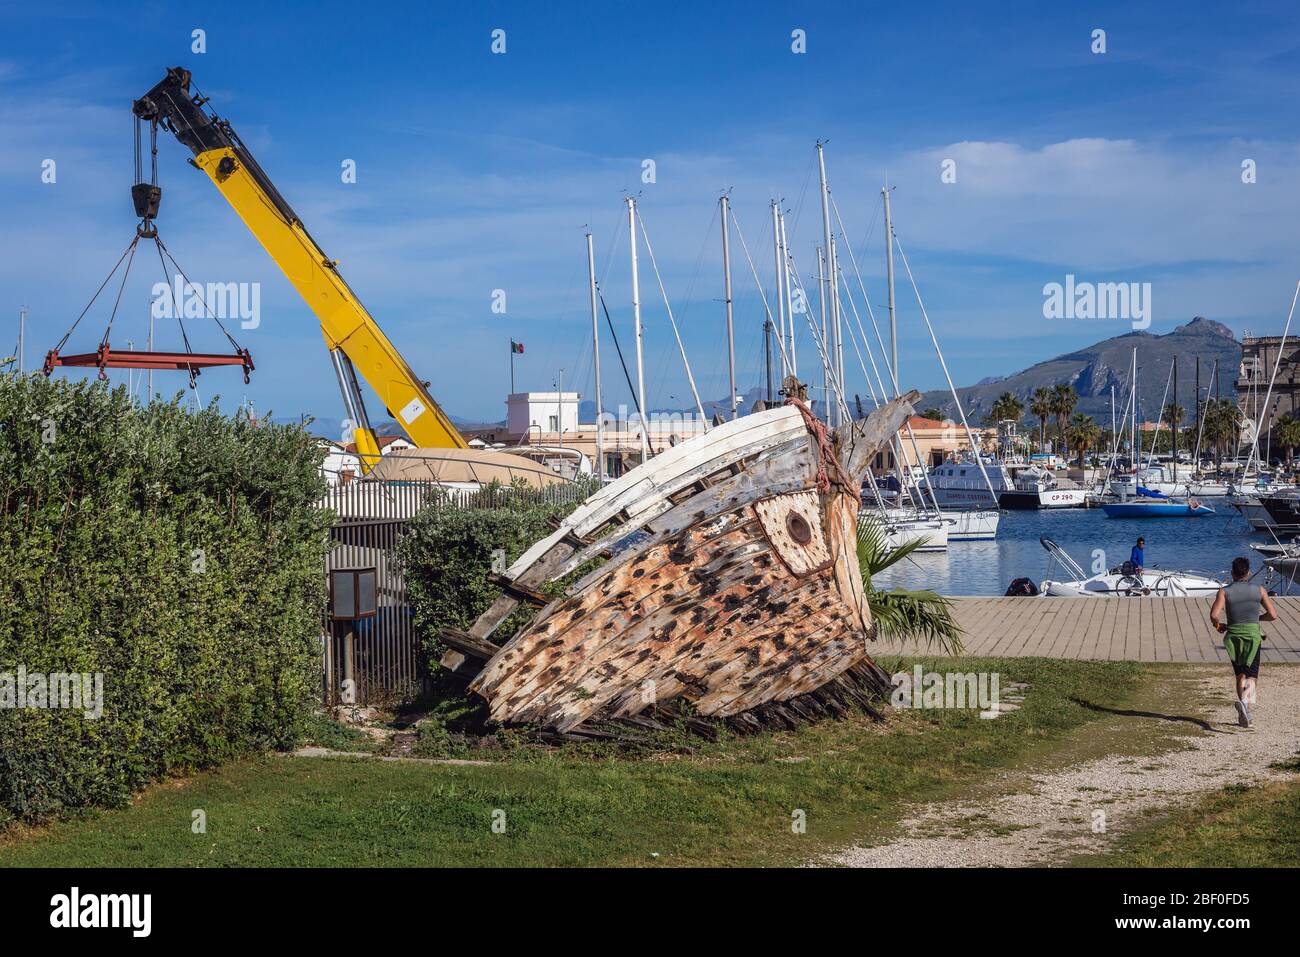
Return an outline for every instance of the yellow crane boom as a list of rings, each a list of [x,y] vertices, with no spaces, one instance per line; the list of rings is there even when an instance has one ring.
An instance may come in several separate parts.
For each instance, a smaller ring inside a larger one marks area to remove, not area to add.
[[[379,447],[367,417],[356,377],[358,371],[418,447],[467,448],[467,442],[341,276],[334,261],[326,255],[226,121],[203,109],[208,100],[191,92],[191,72],[180,67],[169,69],[165,78],[132,105],[135,116],[172,132],[195,156],[189,161],[207,175],[316,315],[333,361],[363,469],[368,472],[379,457]]]

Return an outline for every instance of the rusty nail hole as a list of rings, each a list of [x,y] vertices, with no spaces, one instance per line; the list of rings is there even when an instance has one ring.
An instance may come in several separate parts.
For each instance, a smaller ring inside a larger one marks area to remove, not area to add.
[[[786,521],[787,529],[793,540],[800,545],[807,545],[812,540],[812,530],[807,520],[801,515],[797,513],[789,513]]]

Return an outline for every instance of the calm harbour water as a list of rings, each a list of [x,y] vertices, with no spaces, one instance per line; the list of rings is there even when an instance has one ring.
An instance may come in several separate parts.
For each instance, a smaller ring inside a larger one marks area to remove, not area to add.
[[[1216,514],[1193,518],[1111,519],[1099,508],[1003,512],[996,541],[950,543],[947,553],[913,555],[875,578],[877,587],[927,588],[946,595],[1002,595],[1012,580],[1023,575],[1038,583],[1047,575],[1048,555],[1039,542],[1040,535],[1054,539],[1091,575],[1094,549],[1104,549],[1107,569],[1125,562],[1139,535],[1146,537],[1146,566],[1201,573],[1226,580],[1231,559],[1239,555],[1250,557],[1253,571],[1261,565],[1248,542],[1272,542],[1268,532],[1254,532],[1226,499],[1204,499]],[[1052,577],[1065,578],[1058,567]]]

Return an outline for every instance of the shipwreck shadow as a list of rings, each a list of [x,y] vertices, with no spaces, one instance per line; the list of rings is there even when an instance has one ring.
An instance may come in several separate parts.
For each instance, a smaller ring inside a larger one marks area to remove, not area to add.
[[[1140,710],[1107,707],[1077,697],[1071,696],[1069,700],[1091,711],[1126,717],[1149,718],[1172,722],[1192,724],[1204,731],[1212,733],[1229,733],[1223,729],[1216,727],[1204,719],[1183,715],[1172,715]]]

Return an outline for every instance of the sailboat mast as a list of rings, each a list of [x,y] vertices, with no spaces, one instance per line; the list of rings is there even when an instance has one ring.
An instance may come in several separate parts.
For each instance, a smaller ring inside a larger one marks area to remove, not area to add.
[[[889,190],[886,186],[882,191],[884,207],[888,302],[891,356],[890,369],[895,396],[900,396],[898,361],[893,246],[893,233]]]
[[[830,354],[826,346],[827,342],[827,308],[825,282],[825,254],[822,246],[817,246],[818,272],[818,288],[819,294],[821,355],[823,367],[823,390],[825,398],[826,408],[825,416],[828,423],[831,423],[831,385]]]
[[[793,308],[793,295],[790,281],[789,266],[789,249],[785,224],[784,213],[780,211],[779,215],[783,285],[785,290],[785,304],[788,321],[787,326],[789,338],[789,345],[788,352],[790,363],[790,374],[798,376],[796,346],[796,327]],[[808,307],[805,301],[804,308]]]
[[[823,245],[826,267],[824,281],[829,284],[827,297],[824,293],[823,324],[823,346],[827,353],[826,360],[829,365],[828,380],[841,382],[839,367],[840,363],[838,295],[838,284],[835,278],[835,260],[829,206],[829,191],[827,181],[824,154],[824,144],[819,141],[816,145],[820,184],[821,205],[823,225]],[[828,397],[827,420],[833,427],[839,424],[839,403],[832,403]],[[827,339],[827,309],[829,309],[829,339]]]
[[[1198,438],[1200,433],[1201,411],[1200,388],[1200,365],[1199,354],[1195,358],[1195,389],[1194,398],[1196,423]],[[1199,458],[1192,463],[1194,471],[1199,468]],[[1199,450],[1199,437],[1198,439],[1198,452]]]
[[[831,244],[830,267],[831,280],[835,294],[832,300],[832,305],[835,354],[834,358],[835,368],[835,379],[841,390],[845,390],[843,337],[842,332],[842,311],[838,292],[840,273],[836,238],[832,236]]]
[[[596,440],[597,476],[602,483],[605,477],[603,410],[597,304],[597,292],[593,238],[592,234],[589,230],[586,234],[586,241],[589,272],[589,286],[593,339],[594,382],[596,409]]]
[[[1140,433],[1140,390],[1136,374],[1136,350],[1134,356],[1134,408],[1133,412],[1134,418],[1134,435],[1137,452],[1137,459],[1134,464],[1140,467],[1140,461],[1142,453],[1142,439]]]
[[[771,209],[775,262],[776,298],[778,318],[778,331],[782,348],[782,379],[792,371],[787,366],[785,355],[786,345],[785,281],[783,278],[784,268],[778,208],[778,201],[774,199],[771,203]]]
[[[631,282],[634,318],[636,352],[638,401],[640,410],[641,462],[644,463],[648,457],[648,442],[644,385],[643,342],[637,256],[636,213],[636,198],[629,196],[626,200],[628,207],[628,216],[631,268]]]
[[[1176,490],[1178,471],[1178,421],[1171,421],[1172,447],[1173,458],[1172,463],[1172,472]],[[1173,361],[1173,395],[1172,406],[1177,409],[1178,391],[1178,359],[1175,354]],[[1174,416],[1170,415],[1173,420]]]
[[[1111,421],[1112,443],[1112,454],[1109,468],[1113,470],[1114,466],[1116,436],[1115,431],[1116,424],[1115,393],[1113,381],[1110,387],[1110,405]]]
[[[730,264],[729,231],[729,199],[725,193],[720,198],[722,226],[721,230],[724,273],[724,295],[728,352],[729,383],[730,387],[729,402],[733,421],[738,416],[736,392],[735,359],[731,269]]]

